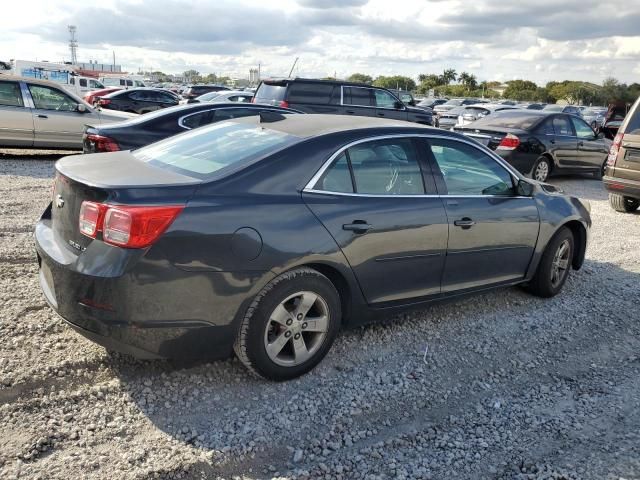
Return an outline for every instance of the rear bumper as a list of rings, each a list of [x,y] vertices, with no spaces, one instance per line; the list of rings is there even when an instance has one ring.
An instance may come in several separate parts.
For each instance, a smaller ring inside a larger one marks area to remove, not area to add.
[[[61,243],[52,229],[50,219],[41,219],[36,226],[35,238],[41,288],[48,303],[74,330],[104,347],[141,358],[208,359],[226,358],[231,354],[238,327],[239,312],[244,312],[259,286],[264,273],[192,272],[179,269],[147,252],[111,247],[96,240],[84,252],[77,254]]]
[[[640,182],[627,179],[622,179],[617,177],[603,176],[603,183],[607,191],[628,197],[640,199]]]

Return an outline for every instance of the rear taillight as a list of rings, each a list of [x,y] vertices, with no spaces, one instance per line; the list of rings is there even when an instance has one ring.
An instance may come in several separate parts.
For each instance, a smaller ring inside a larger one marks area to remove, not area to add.
[[[81,233],[91,238],[96,238],[97,233],[100,231],[107,206],[103,204],[88,201],[84,201],[81,206],[79,216],[79,229]]]
[[[515,135],[508,133],[501,141],[496,150],[515,150],[520,144],[520,139]]]
[[[81,207],[79,225],[81,233],[92,238],[96,238],[97,233],[102,231],[102,239],[107,243],[127,248],[145,248],[151,245],[162,235],[183,209],[185,206],[128,206],[122,205],[114,206],[92,202],[84,201]]]
[[[613,142],[610,148],[606,163],[608,167],[609,166],[614,166],[616,162],[620,147],[622,143],[624,135],[623,133],[618,133],[614,138]]]
[[[283,108],[287,108],[289,107],[289,103],[287,101],[283,100],[282,99],[279,103],[279,106]]]
[[[112,138],[96,134],[87,134],[87,140],[92,142],[94,148],[92,149],[96,152],[112,152],[121,150],[118,143]]]
[[[103,106],[107,105],[111,103],[111,101],[110,99],[106,99],[101,98],[98,102],[99,105]]]

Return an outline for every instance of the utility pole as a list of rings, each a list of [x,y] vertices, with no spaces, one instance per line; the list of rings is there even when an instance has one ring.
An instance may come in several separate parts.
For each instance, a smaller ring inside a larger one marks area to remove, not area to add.
[[[71,61],[73,65],[77,65],[77,53],[78,43],[76,37],[76,25],[68,25],[68,29],[70,36],[69,44],[71,55]]]

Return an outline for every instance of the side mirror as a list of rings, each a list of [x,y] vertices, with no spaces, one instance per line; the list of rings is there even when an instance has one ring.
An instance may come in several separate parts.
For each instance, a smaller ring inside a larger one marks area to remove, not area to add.
[[[396,101],[394,104],[394,108],[397,109],[402,109],[404,108],[404,104],[400,101]]]
[[[76,111],[80,113],[87,113],[88,111],[88,110],[84,104],[78,104],[76,108]]]
[[[534,188],[533,184],[530,183],[524,180],[520,179],[517,184],[516,190],[518,195],[528,197],[532,196]]]
[[[604,133],[602,131],[598,131],[596,134],[596,139],[604,139],[605,137]]]

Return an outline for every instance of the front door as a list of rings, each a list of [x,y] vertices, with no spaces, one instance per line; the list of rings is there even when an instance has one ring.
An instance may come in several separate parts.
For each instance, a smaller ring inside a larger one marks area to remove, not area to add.
[[[59,89],[45,85],[27,84],[34,103],[33,118],[35,135],[34,140],[34,146],[41,147],[64,148],[82,148],[82,137],[85,123],[92,121],[92,112],[81,113],[77,111],[77,101]]]
[[[576,133],[579,157],[578,160],[580,168],[591,170],[595,167],[602,169],[604,165],[608,152],[608,150],[604,144],[604,140],[597,138],[596,134],[590,126],[582,119],[572,115],[570,118]]]
[[[377,117],[401,120],[407,120],[408,117],[406,108],[403,103],[398,109],[398,100],[387,91],[379,89],[375,89],[373,90],[376,107],[376,113]]]
[[[539,217],[534,198],[517,196],[512,174],[502,165],[482,149],[457,139],[429,139],[432,155],[433,167],[439,192],[442,196],[448,219],[449,233],[447,253],[442,282],[442,293],[449,293],[477,289],[492,285],[516,281],[524,277],[535,248],[539,229]]]
[[[19,82],[15,81],[0,81],[0,146],[10,146],[29,147],[33,146],[34,133],[33,130],[33,120],[31,109],[25,106]]]
[[[352,146],[340,153],[311,189],[306,189],[303,195],[305,202],[334,238],[353,270],[368,303],[400,302],[439,294],[441,277],[445,256],[448,232],[447,220],[441,200],[435,193],[435,188],[427,183],[431,195],[425,195],[425,180],[429,181],[433,177],[423,176],[421,168],[424,158],[424,152],[417,141],[410,138],[393,138],[367,141]]]

